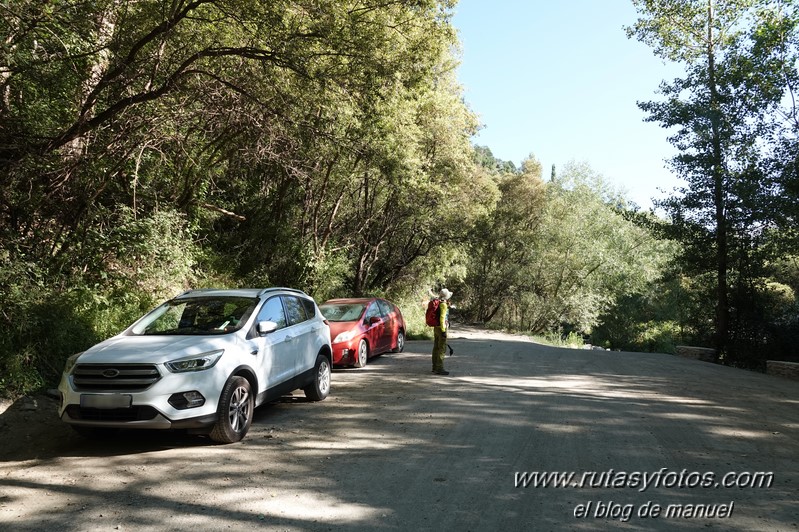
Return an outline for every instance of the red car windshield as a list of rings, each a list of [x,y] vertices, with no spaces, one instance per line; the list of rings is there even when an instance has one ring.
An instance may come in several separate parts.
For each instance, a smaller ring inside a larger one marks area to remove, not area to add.
[[[346,322],[358,320],[362,314],[365,308],[365,304],[357,303],[350,303],[346,304],[325,304],[320,307],[321,312],[327,320],[334,322]]]

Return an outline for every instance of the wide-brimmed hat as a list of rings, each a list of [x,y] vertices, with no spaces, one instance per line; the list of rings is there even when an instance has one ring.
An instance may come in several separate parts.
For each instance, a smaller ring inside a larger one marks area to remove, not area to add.
[[[449,300],[452,296],[453,295],[451,291],[447,290],[446,288],[442,288],[439,294],[439,298],[445,300]]]

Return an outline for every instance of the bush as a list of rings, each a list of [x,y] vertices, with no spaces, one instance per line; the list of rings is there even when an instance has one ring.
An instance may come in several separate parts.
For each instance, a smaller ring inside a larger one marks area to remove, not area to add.
[[[89,231],[80,248],[81,255],[74,257],[73,264],[81,266],[65,273],[56,265],[47,266],[35,261],[27,261],[21,253],[0,252],[0,291],[4,296],[0,327],[0,395],[12,397],[57,384],[66,358],[121,331],[161,300],[173,296],[195,282],[195,258],[198,253],[181,216],[176,213],[164,212],[138,218],[123,208],[107,232]]]
[[[558,332],[551,332],[540,337],[536,337],[537,340],[548,345],[557,347],[582,348],[585,343],[582,335],[575,332],[570,332],[565,334]]]
[[[433,329],[426,324],[425,319],[425,315],[429,299],[426,298],[420,301],[419,298],[411,298],[409,297],[395,302],[401,309],[406,322],[407,331],[406,332],[406,338],[413,339],[431,339],[433,335]]]
[[[666,321],[664,322],[648,322],[639,325],[640,329],[632,344],[629,346],[632,350],[639,351],[674,354],[675,350],[675,346],[679,341],[681,330],[679,324],[673,321]]]
[[[52,288],[37,286],[29,278],[17,280],[16,298],[6,301],[3,321],[0,325],[0,375],[4,376],[0,383],[0,396],[15,396],[27,393],[45,386],[55,386],[59,379],[65,360],[73,354],[84,350],[103,339],[121,331],[153,304],[151,294],[128,292],[116,294],[103,292],[102,288],[77,287],[64,292]],[[71,284],[77,286],[79,279]]]

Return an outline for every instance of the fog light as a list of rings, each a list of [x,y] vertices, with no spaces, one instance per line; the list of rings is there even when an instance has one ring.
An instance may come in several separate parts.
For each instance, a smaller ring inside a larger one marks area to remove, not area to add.
[[[205,399],[198,391],[188,391],[174,394],[168,400],[169,404],[175,408],[180,410],[194,408],[204,405]]]

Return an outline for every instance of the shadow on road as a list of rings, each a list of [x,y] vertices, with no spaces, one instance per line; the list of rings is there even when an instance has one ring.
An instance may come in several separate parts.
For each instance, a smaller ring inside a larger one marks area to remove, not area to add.
[[[796,489],[799,484],[799,382],[666,355],[576,350],[548,347],[522,340],[457,338],[453,335],[454,356],[445,358],[450,377],[431,375],[430,342],[408,341],[405,352],[373,358],[364,369],[334,369],[331,397],[320,403],[307,402],[300,393],[258,409],[249,435],[237,445],[213,445],[205,438],[174,433],[130,433],[102,443],[84,440],[55,418],[54,403],[26,415],[15,405],[0,417],[3,447],[0,451],[0,471],[5,485],[30,496],[46,491],[58,499],[51,512],[12,521],[17,530],[59,529],[75,517],[64,501],[74,501],[96,514],[110,496],[126,529],[153,526],[179,529],[188,515],[193,527],[237,529],[261,525],[276,529],[325,530],[342,527],[351,530],[520,530],[688,530],[707,527],[726,530],[797,529]],[[515,487],[514,476],[520,472],[656,472],[665,469],[668,473],[774,471],[774,484],[767,488],[688,489],[662,485],[645,490],[598,483],[585,487]],[[735,502],[735,513],[730,519],[576,519],[572,513],[578,504],[612,501],[640,507],[645,504],[706,504]],[[0,504],[24,516],[22,496],[6,495]],[[98,524],[85,517],[71,523],[72,529]],[[14,473],[24,461],[28,474]],[[47,475],[35,475],[36,467],[46,468]]]

